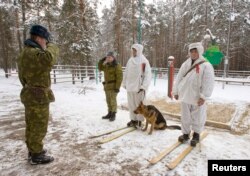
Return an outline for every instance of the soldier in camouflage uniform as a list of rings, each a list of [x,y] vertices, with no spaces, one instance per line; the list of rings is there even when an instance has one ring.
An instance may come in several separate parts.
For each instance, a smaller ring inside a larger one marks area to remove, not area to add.
[[[35,25],[31,27],[30,34],[31,38],[24,42],[25,46],[19,56],[18,61],[18,67],[19,79],[23,87],[20,94],[21,100],[25,107],[25,112],[26,132],[25,130],[26,143],[29,153],[29,159],[31,164],[43,164],[51,162],[55,159],[51,156],[46,155],[47,150],[43,148],[43,140],[46,134],[48,125],[49,115],[49,106],[50,102],[54,102],[55,100],[53,93],[50,87],[51,85],[50,72],[53,66],[56,62],[56,58],[58,57],[59,51],[58,47],[56,45],[49,42],[50,33],[48,32],[46,28],[40,25]]]
[[[107,115],[102,117],[104,119],[109,119],[110,121],[114,121],[116,117],[117,106],[117,102],[116,98],[120,88],[122,81],[123,76],[122,72],[122,68],[120,64],[118,64],[116,59],[113,54],[113,52],[108,52],[107,56],[100,60],[98,64],[98,67],[100,71],[104,71],[104,82],[103,82],[105,94],[106,96],[106,100],[108,108],[108,113]]]

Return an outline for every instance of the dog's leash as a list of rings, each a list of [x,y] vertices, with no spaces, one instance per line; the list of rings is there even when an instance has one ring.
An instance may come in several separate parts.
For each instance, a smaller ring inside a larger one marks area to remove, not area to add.
[[[136,93],[140,94],[139,93],[143,92],[143,95],[141,101],[143,102],[145,98],[145,94],[146,94],[144,89],[141,89]],[[138,120],[136,127],[138,129],[142,129],[143,127],[142,126],[142,122]],[[141,124],[140,125],[140,123],[141,123]]]
[[[141,81],[143,81],[139,84],[142,85],[143,82],[145,77],[145,69],[146,65],[147,64],[143,63],[140,65],[142,66],[142,70],[141,70],[143,74],[141,75],[142,79]],[[145,98],[145,94],[146,94],[144,89],[140,89],[137,93],[139,94],[139,93],[143,92],[143,97],[142,95],[141,101],[143,102]],[[138,128],[142,129],[142,122],[138,120],[138,122],[136,126],[136,128],[137,128],[140,129]]]
[[[140,89],[137,93],[139,94],[139,93],[143,92],[143,96],[141,100],[143,102],[145,98],[145,90],[144,89]]]

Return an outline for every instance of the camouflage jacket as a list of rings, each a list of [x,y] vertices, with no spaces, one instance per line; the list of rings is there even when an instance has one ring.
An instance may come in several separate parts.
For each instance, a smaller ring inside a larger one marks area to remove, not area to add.
[[[103,62],[106,60],[103,58],[98,63],[98,68],[100,71],[104,71],[104,80],[103,84],[104,86],[104,90],[115,90],[115,89],[119,90],[122,82],[123,77],[122,68],[120,64],[119,65],[115,59],[112,63],[108,63],[104,65],[103,66]]]
[[[50,88],[51,84],[50,73],[52,67],[56,62],[56,58],[58,57],[59,51],[58,47],[54,44],[50,43],[48,44],[46,49],[44,51],[40,46],[40,45],[30,39],[25,41],[25,46],[18,58],[18,69],[19,79],[23,87],[21,94],[21,101],[26,105],[46,104],[54,101],[55,99],[52,91]]]

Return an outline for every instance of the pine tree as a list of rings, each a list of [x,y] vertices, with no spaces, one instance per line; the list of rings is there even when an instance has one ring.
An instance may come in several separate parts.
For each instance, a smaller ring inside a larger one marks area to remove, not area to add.
[[[65,0],[62,9],[60,16],[58,28],[57,33],[58,31],[58,40],[61,46],[61,58],[60,63],[63,64],[86,65],[93,65],[91,56],[91,52],[93,49],[92,42],[93,44],[93,38],[96,37],[97,29],[97,24],[98,22],[96,13],[93,8],[89,4],[89,3],[84,1],[70,0]]]
[[[10,8],[5,7],[7,8],[1,6],[0,9],[0,39],[1,37],[0,46],[0,65],[4,70],[6,79],[9,75],[9,70],[12,66],[15,60],[16,51],[15,48],[13,32],[12,30],[13,30],[12,26],[14,26],[14,20],[16,20],[12,17],[10,17],[10,14],[15,11],[12,5]]]
[[[114,0],[111,8],[103,8],[104,15],[100,20],[100,24],[96,12],[96,6],[99,0],[63,0],[39,1],[17,0],[12,1],[6,0],[2,0],[0,4],[1,14],[1,29],[0,33],[1,37],[0,48],[0,66],[6,68],[10,68],[17,56],[17,54],[23,46],[23,41],[29,37],[28,32],[31,25],[38,23],[47,27],[52,33],[55,42],[60,44],[60,53],[59,64],[90,65],[95,65],[97,61],[105,55],[107,51],[114,50],[117,54],[118,61],[125,67],[131,53],[131,45],[138,42],[138,23],[140,12],[140,1],[142,4],[142,43],[144,47],[144,53],[153,67],[167,67],[167,57],[172,55],[176,58],[175,63],[175,67],[180,67],[187,57],[187,48],[190,43],[195,42],[202,41],[208,27],[216,38],[216,43],[220,46],[220,50],[226,55],[228,42],[229,44],[229,70],[250,70],[250,39],[250,16],[249,12],[250,6],[249,0],[216,0],[212,1],[206,0],[171,0],[167,1],[161,0],[154,1],[150,4],[145,4],[145,0],[131,0],[127,1],[119,0]],[[222,63],[215,68],[223,70],[224,66]],[[230,29],[231,33],[229,36],[229,21],[231,25]],[[210,44],[208,43],[205,48]]]

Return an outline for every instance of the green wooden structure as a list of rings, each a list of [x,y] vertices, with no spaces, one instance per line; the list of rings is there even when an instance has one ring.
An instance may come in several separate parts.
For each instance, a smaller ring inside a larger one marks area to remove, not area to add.
[[[215,65],[215,66],[220,64],[222,61],[222,57],[223,59],[224,55],[221,51],[220,53],[219,46],[217,44],[213,44],[211,45],[210,45],[203,55],[206,59],[208,61],[213,65]]]

